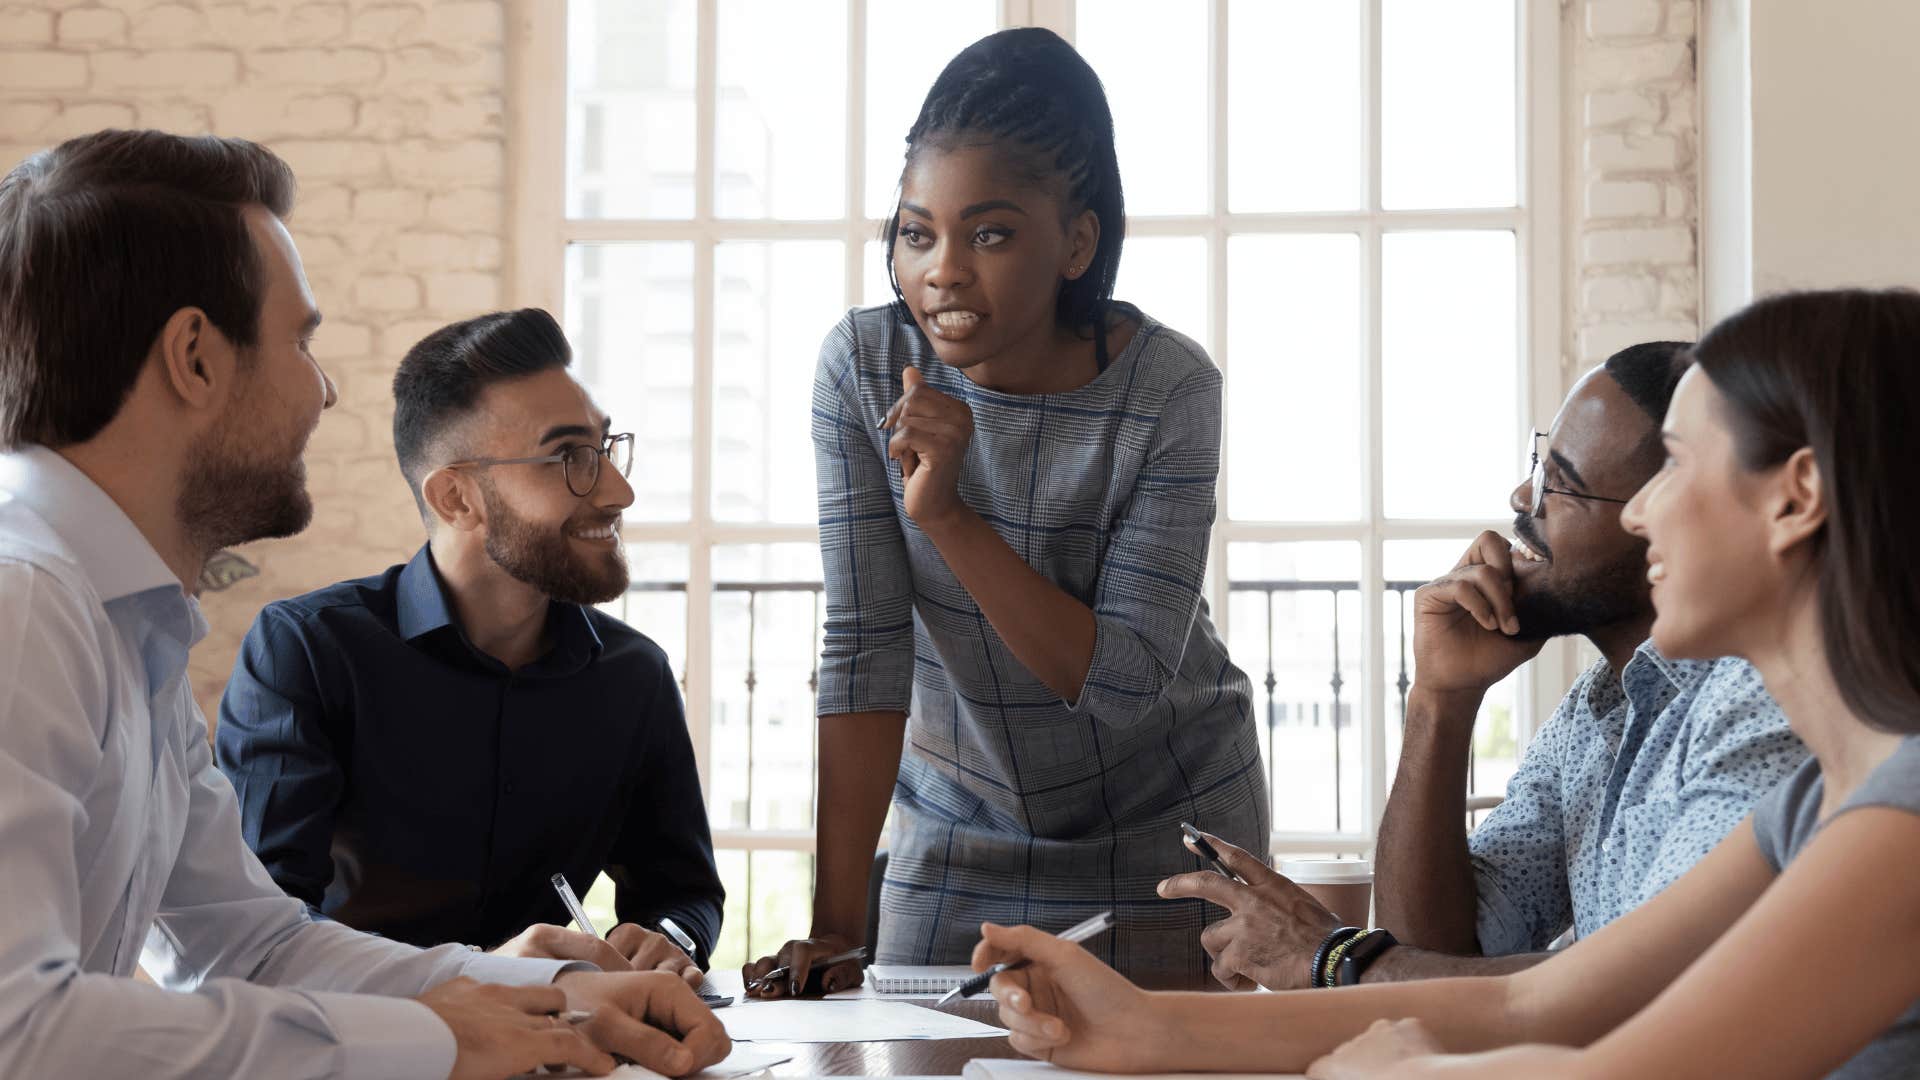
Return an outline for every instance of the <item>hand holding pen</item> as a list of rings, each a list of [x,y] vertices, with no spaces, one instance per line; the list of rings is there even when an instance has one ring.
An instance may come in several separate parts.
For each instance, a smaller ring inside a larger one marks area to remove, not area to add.
[[[606,970],[662,971],[677,975],[693,987],[711,1006],[724,999],[704,990],[704,976],[694,959],[698,946],[669,916],[657,919],[658,933],[633,923],[620,923],[601,940],[599,930],[587,914],[563,873],[552,875],[551,884],[579,930],[578,934],[550,925],[536,925],[523,934],[534,948],[530,951],[522,949],[515,954],[586,960]]]
[[[968,979],[939,999],[936,1004],[945,1004],[957,998],[972,997],[986,990],[993,976],[1006,971],[1016,970],[1027,965],[1028,960],[1020,959],[1009,962],[1002,962],[990,966]],[[1112,928],[1115,922],[1113,912],[1109,910],[1096,915],[1062,932],[1058,937],[1063,942],[1078,944]]]
[[[982,926],[982,940],[973,952],[972,965],[978,971],[1005,965],[988,986],[997,1002],[998,1021],[1009,1030],[1013,1049],[1064,1068],[1104,1072],[1179,1072],[1184,1063],[1174,1060],[1190,1033],[1173,1030],[1178,1012],[1153,1005],[1151,996],[1106,965],[1084,947],[1031,927],[1004,927],[988,923]]]

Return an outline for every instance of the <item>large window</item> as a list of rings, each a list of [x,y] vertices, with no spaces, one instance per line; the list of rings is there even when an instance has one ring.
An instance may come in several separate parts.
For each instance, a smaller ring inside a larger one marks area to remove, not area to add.
[[[1410,666],[1410,589],[1449,567],[1476,531],[1511,524],[1504,498],[1524,465],[1523,433],[1548,420],[1559,395],[1552,54],[1554,6],[1507,0],[1039,0],[527,0],[516,10],[515,298],[563,312],[582,376],[636,443],[636,503],[625,526],[636,585],[614,609],[665,646],[679,671],[730,898],[720,961],[732,963],[805,929],[811,872],[814,742],[812,701],[821,609],[807,404],[818,343],[846,307],[888,300],[877,237],[894,198],[907,127],[938,70],[962,46],[1001,25],[1048,24],[1076,43],[1102,77],[1112,102],[1131,219],[1118,294],[1204,344],[1227,374],[1226,434],[1209,602],[1238,663],[1252,677],[1273,795],[1276,851],[1366,851],[1391,781]],[[1476,738],[1474,789],[1497,794],[1541,709],[1565,684],[1565,657],[1556,649],[1491,695]]]

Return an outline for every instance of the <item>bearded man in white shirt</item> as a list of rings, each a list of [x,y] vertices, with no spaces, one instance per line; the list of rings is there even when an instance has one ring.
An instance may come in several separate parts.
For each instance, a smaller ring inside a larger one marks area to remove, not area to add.
[[[104,131],[31,156],[0,180],[0,852],[0,1075],[503,1077],[555,1063],[606,1073],[616,1052],[673,1075],[699,1070],[728,1052],[726,1034],[681,978],[661,973],[603,973],[586,964],[490,957],[457,945],[420,951],[320,921],[278,888],[243,842],[233,790],[212,762],[205,725],[185,679],[187,652],[207,631],[192,592],[208,556],[227,545],[299,532],[312,515],[301,454],[336,391],[309,349],[320,318],[286,225],[295,183],[285,163],[252,142]],[[143,949],[158,986],[133,979]]]

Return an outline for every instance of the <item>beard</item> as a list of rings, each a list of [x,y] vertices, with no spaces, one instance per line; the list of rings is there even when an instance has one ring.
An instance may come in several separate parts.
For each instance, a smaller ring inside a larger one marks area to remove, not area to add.
[[[1646,544],[1638,543],[1611,562],[1584,570],[1576,576],[1543,582],[1534,588],[1516,590],[1513,600],[1521,640],[1533,641],[1583,634],[1647,614],[1652,604],[1646,582]],[[1550,575],[1559,567],[1532,527],[1532,520],[1524,515],[1515,521],[1515,531],[1526,544],[1549,558]]]
[[[197,439],[189,451],[182,489],[175,509],[191,541],[208,553],[254,540],[287,537],[303,531],[311,521],[314,507],[306,487],[306,472],[303,459],[304,440],[280,460],[265,457],[258,448],[260,440],[243,436],[232,416]]]
[[[617,543],[604,558],[584,557],[574,550],[568,532],[589,520],[598,525],[609,520],[609,515],[587,512],[575,515],[557,527],[543,527],[514,512],[498,495],[494,486],[483,478],[480,486],[487,520],[486,554],[509,575],[558,601],[585,606],[614,600],[625,592],[630,580],[622,546]]]

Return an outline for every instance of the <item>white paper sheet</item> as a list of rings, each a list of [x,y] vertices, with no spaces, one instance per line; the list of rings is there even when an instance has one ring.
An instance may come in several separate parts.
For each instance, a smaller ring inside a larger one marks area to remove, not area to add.
[[[768,1051],[749,1046],[735,1045],[728,1057],[704,1070],[681,1080],[729,1080],[762,1072],[790,1060],[791,1056]],[[638,1065],[620,1065],[607,1075],[612,1080],[619,1078],[626,1080],[668,1080],[664,1075]],[[542,1072],[522,1080],[550,1080],[554,1078],[583,1077],[587,1074],[570,1069],[559,1073]]]
[[[1029,1059],[996,1059],[974,1059],[963,1066],[963,1080],[1112,1080],[1109,1074],[1078,1071],[1056,1067],[1046,1062]],[[1282,1080],[1286,1078],[1304,1079],[1303,1074],[1267,1074],[1183,1073],[1133,1076],[1129,1080]]]
[[[901,1001],[868,1000],[777,1000],[745,1001],[715,1013],[735,1041],[806,1042],[862,1042],[1005,1036],[1006,1030]]]

